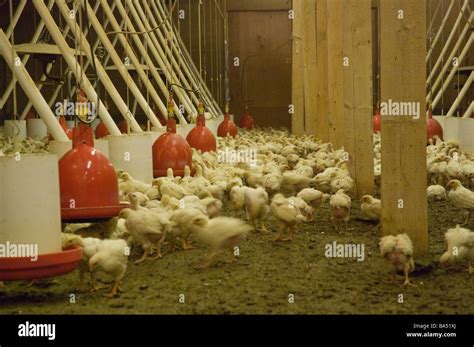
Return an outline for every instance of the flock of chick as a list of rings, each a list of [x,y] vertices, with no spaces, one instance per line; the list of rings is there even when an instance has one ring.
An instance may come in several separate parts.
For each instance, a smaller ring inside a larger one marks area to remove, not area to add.
[[[155,178],[150,185],[135,179],[126,172],[117,171],[122,200],[130,201],[130,208],[123,209],[118,217],[105,223],[81,225],[73,224],[67,225],[62,235],[64,248],[79,246],[83,248],[84,258],[79,269],[82,286],[84,273],[90,273],[93,290],[98,290],[96,279],[97,272],[105,272],[114,279],[110,295],[116,294],[127,267],[128,256],[133,252],[143,252],[137,264],[148,258],[161,258],[165,252],[175,251],[178,245],[184,250],[193,248],[192,240],[208,248],[208,255],[200,267],[210,266],[219,253],[227,253],[230,262],[236,260],[236,250],[250,231],[262,233],[268,231],[264,223],[272,217],[278,226],[273,241],[291,241],[301,224],[313,221],[317,210],[328,199],[332,222],[338,231],[341,223],[347,227],[350,216],[354,183],[346,167],[344,149],[334,150],[330,143],[322,143],[311,136],[295,137],[285,131],[271,130],[245,132],[235,138],[219,138],[219,148],[228,148],[235,151],[257,150],[257,165],[245,162],[231,163],[219,162],[217,153],[193,153],[194,176],[186,166],[183,177],[175,177],[171,168],[166,177]],[[460,183],[472,185],[472,161],[469,155],[460,151],[456,142],[443,142],[439,140],[427,147],[427,157],[430,173],[429,180],[437,184],[428,187],[428,198],[437,200],[448,198],[458,207],[467,211],[466,224],[474,207],[474,193]],[[406,234],[382,237],[380,244],[381,253],[392,265],[395,271],[403,271],[405,278],[403,285],[411,284],[408,275],[414,269],[413,244]],[[464,260],[469,260],[469,271],[474,272],[470,262],[474,260],[474,232],[457,226],[446,233],[447,249],[439,261],[445,265]],[[361,213],[365,219],[380,222],[381,201],[370,195],[361,198]],[[247,222],[237,218],[221,216],[222,203],[227,197],[235,210],[245,210]],[[380,135],[374,135],[375,181],[380,170]],[[448,168],[454,156],[461,168],[456,171],[439,169],[442,157]],[[451,189],[448,196],[441,182]],[[431,170],[434,162],[438,163],[437,170]],[[282,191],[289,192],[289,196],[282,195]]]
[[[236,250],[250,231],[263,233],[268,231],[264,223],[272,217],[278,228],[273,241],[291,241],[302,223],[314,221],[318,208],[328,199],[331,212],[331,220],[337,230],[350,219],[354,183],[347,169],[345,149],[333,149],[331,143],[322,143],[311,136],[296,137],[284,131],[270,129],[243,132],[235,138],[219,138],[219,148],[240,151],[257,150],[257,165],[250,162],[219,162],[217,153],[202,153],[193,150],[193,174],[187,166],[183,177],[175,177],[170,168],[166,177],[156,178],[149,184],[135,179],[122,170],[117,172],[122,201],[130,201],[130,207],[123,210],[118,217],[103,223],[65,225],[62,235],[63,248],[82,247],[84,256],[79,268],[81,287],[86,273],[90,274],[93,291],[97,291],[96,277],[98,272],[104,272],[112,277],[113,284],[109,295],[115,295],[127,269],[128,258],[132,252],[143,252],[137,264],[148,258],[161,258],[165,252],[174,252],[179,245],[184,250],[193,248],[193,241],[206,246],[209,252],[201,267],[211,266],[219,253],[226,252],[231,262],[239,254]],[[440,200],[449,198],[457,207],[466,211],[466,223],[474,207],[474,162],[470,154],[460,151],[457,142],[436,140],[427,147],[428,179],[430,183],[427,193],[429,199]],[[383,237],[380,242],[381,254],[392,264],[395,271],[403,271],[405,278],[404,285],[411,284],[408,275],[414,269],[413,244],[406,234]],[[445,265],[468,260],[470,273],[474,272],[474,232],[457,226],[446,233],[447,251],[440,257],[440,264]],[[0,141],[0,156],[21,153],[46,152],[45,143],[28,139],[21,142],[2,137]],[[366,219],[380,223],[381,201],[369,194],[360,199],[361,214]],[[381,164],[380,135],[374,136],[374,176],[376,187],[380,185]],[[235,210],[245,210],[247,221],[220,215],[224,199],[229,199]],[[282,191],[287,192],[289,196],[282,195]],[[445,187],[451,190],[447,195]]]

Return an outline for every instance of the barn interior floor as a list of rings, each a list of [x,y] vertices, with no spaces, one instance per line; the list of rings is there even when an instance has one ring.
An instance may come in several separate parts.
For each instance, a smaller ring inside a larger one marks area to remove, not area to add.
[[[195,267],[206,253],[200,248],[168,254],[161,260],[148,260],[136,266],[130,261],[123,285],[124,292],[114,299],[104,297],[102,293],[78,292],[78,272],[56,278],[54,282],[40,282],[29,288],[25,282],[6,282],[6,288],[0,290],[0,314],[118,314],[122,313],[135,314],[309,314],[474,314],[474,299],[472,295],[474,276],[464,271],[467,265],[451,269],[440,269],[435,262],[445,249],[444,232],[464,218],[448,201],[429,203],[429,226],[430,241],[429,254],[423,259],[417,259],[419,269],[411,276],[416,287],[402,287],[383,282],[390,277],[390,269],[379,254],[378,245],[379,237],[374,225],[359,219],[359,207],[357,202],[353,202],[353,209],[348,231],[336,232],[329,220],[329,208],[327,203],[319,210],[316,222],[304,224],[292,243],[272,243],[273,233],[251,235],[241,248],[241,256],[238,262],[226,264],[224,255],[214,267],[199,270]],[[334,241],[341,243],[364,243],[366,256],[364,262],[346,258],[326,258],[324,254],[325,245]],[[234,212],[226,202],[223,214],[245,218],[243,211]],[[70,303],[70,294],[76,294],[76,303]],[[471,218],[469,228],[474,230],[474,218]],[[289,303],[289,294],[294,294],[294,303]],[[179,302],[180,294],[184,294],[184,303]],[[399,302],[399,294],[403,294],[403,303]],[[270,221],[270,229],[275,230],[275,225]],[[132,260],[139,258],[137,253]]]

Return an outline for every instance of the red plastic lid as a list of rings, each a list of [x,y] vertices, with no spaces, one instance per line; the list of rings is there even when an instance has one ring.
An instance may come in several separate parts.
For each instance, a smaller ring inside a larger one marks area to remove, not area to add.
[[[216,140],[211,130],[209,129],[202,123],[198,123],[188,134],[186,139],[190,146],[203,152],[216,151]],[[202,122],[205,121],[201,119]],[[199,122],[199,116],[198,119]]]
[[[217,132],[218,136],[221,137],[225,137],[228,135],[234,137],[237,135],[238,131],[237,127],[234,122],[230,121],[230,117],[228,114],[224,115],[224,119],[218,127]]]
[[[240,121],[240,127],[243,128],[250,130],[254,128],[255,124],[255,121],[248,111],[246,111],[246,112]]]
[[[62,252],[39,255],[37,261],[31,261],[31,258],[0,258],[0,281],[26,280],[37,279],[62,275],[71,272],[77,268],[82,258],[82,250],[80,247],[61,251]]]
[[[110,134],[106,126],[102,120],[97,126],[95,130],[95,134],[97,139],[99,139],[107,136]]]

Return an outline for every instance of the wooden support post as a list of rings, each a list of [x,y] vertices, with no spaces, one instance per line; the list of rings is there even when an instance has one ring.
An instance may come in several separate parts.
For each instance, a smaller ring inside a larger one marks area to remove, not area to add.
[[[316,117],[317,109],[317,66],[316,43],[316,0],[305,0],[303,5],[304,13],[304,35],[303,39],[304,47],[304,62],[305,66],[304,77],[304,102],[305,112],[304,116],[305,126],[305,131],[307,134],[316,135],[318,126]]]
[[[380,2],[381,24],[381,90],[382,102],[410,102],[419,105],[419,119],[407,114],[399,115],[384,115],[384,108],[382,103],[382,179],[381,183],[382,199],[382,214],[381,219],[383,235],[407,233],[413,241],[415,249],[415,256],[423,255],[428,249],[427,190],[426,148],[425,87],[426,75],[425,63],[426,51],[426,0],[385,0]]]
[[[371,121],[372,117],[372,41],[371,20],[371,0],[343,0],[344,15],[343,20],[344,46],[343,50],[344,106],[344,121],[345,127],[344,146],[349,155],[348,166],[350,172],[355,181],[355,195],[359,198],[366,194],[372,194],[374,189],[374,178],[373,145]]]
[[[342,4],[342,0],[331,0],[327,2],[327,30],[328,52],[328,106],[329,122],[330,142],[337,148],[344,145],[345,128],[343,110],[344,112],[343,99],[343,56],[342,52],[343,46],[343,21],[342,17],[343,13]]]
[[[317,108],[316,117],[317,129],[316,136],[324,142],[330,142],[329,127],[328,100],[328,92],[327,88],[328,84],[328,59],[327,24],[327,0],[317,0],[316,36],[317,44],[317,93]]]
[[[292,106],[293,110],[292,117],[292,133],[296,135],[302,135],[305,133],[304,108],[304,47],[303,39],[304,33],[304,0],[293,0],[293,26],[292,49]]]

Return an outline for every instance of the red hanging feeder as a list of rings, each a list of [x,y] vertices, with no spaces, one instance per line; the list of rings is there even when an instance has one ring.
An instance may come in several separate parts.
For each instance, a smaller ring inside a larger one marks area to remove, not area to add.
[[[121,133],[124,134],[129,134],[127,121],[126,119],[122,119],[118,124],[118,127]]]
[[[61,116],[60,115],[59,120],[60,125],[66,134],[69,139],[72,140],[73,136],[73,131],[67,127],[66,121],[64,116]],[[49,139],[49,141],[55,140],[54,139],[51,134],[48,139]]]
[[[219,137],[226,137],[229,135],[233,137],[235,137],[236,136],[238,132],[237,127],[234,122],[230,119],[229,112],[229,105],[230,104],[226,103],[225,108],[224,120],[222,121],[217,130],[217,133]]]
[[[253,117],[250,114],[246,106],[245,114],[243,116],[240,121],[240,127],[249,130],[253,129],[255,126],[255,121]]]
[[[111,135],[110,134],[106,126],[103,121],[100,121],[95,130],[95,134],[97,139],[103,138],[109,135]]]
[[[73,148],[62,157],[59,162],[59,171],[61,198],[61,210],[62,220],[70,222],[75,221],[104,219],[111,218],[118,215],[121,210],[129,206],[129,204],[119,202],[119,194],[117,177],[114,168],[108,159],[99,151],[93,147],[94,143],[92,129],[85,124],[81,124],[73,130]]]
[[[427,138],[428,144],[430,139],[432,139],[436,136],[438,136],[442,141],[443,139],[443,129],[441,125],[437,120],[433,118],[431,102],[430,101],[429,107],[427,123]]]
[[[176,133],[176,121],[174,117],[174,105],[172,97],[172,93],[170,93],[170,97],[168,103],[168,116],[166,132],[159,137],[154,143],[152,148],[153,158],[153,173],[154,177],[163,177],[167,175],[167,169],[172,167],[174,175],[179,176],[184,176],[184,170],[185,166],[189,166],[193,174],[192,159],[192,151],[190,146],[184,138]]]
[[[377,102],[377,104],[375,110],[374,115],[372,119],[373,133],[376,133],[381,132],[381,119],[380,106],[380,102]]]
[[[186,139],[190,146],[204,153],[205,152],[216,151],[216,140],[214,136],[210,130],[205,126],[204,105],[202,101],[200,101],[198,109],[199,109],[199,114],[197,118],[196,125],[187,135]]]

